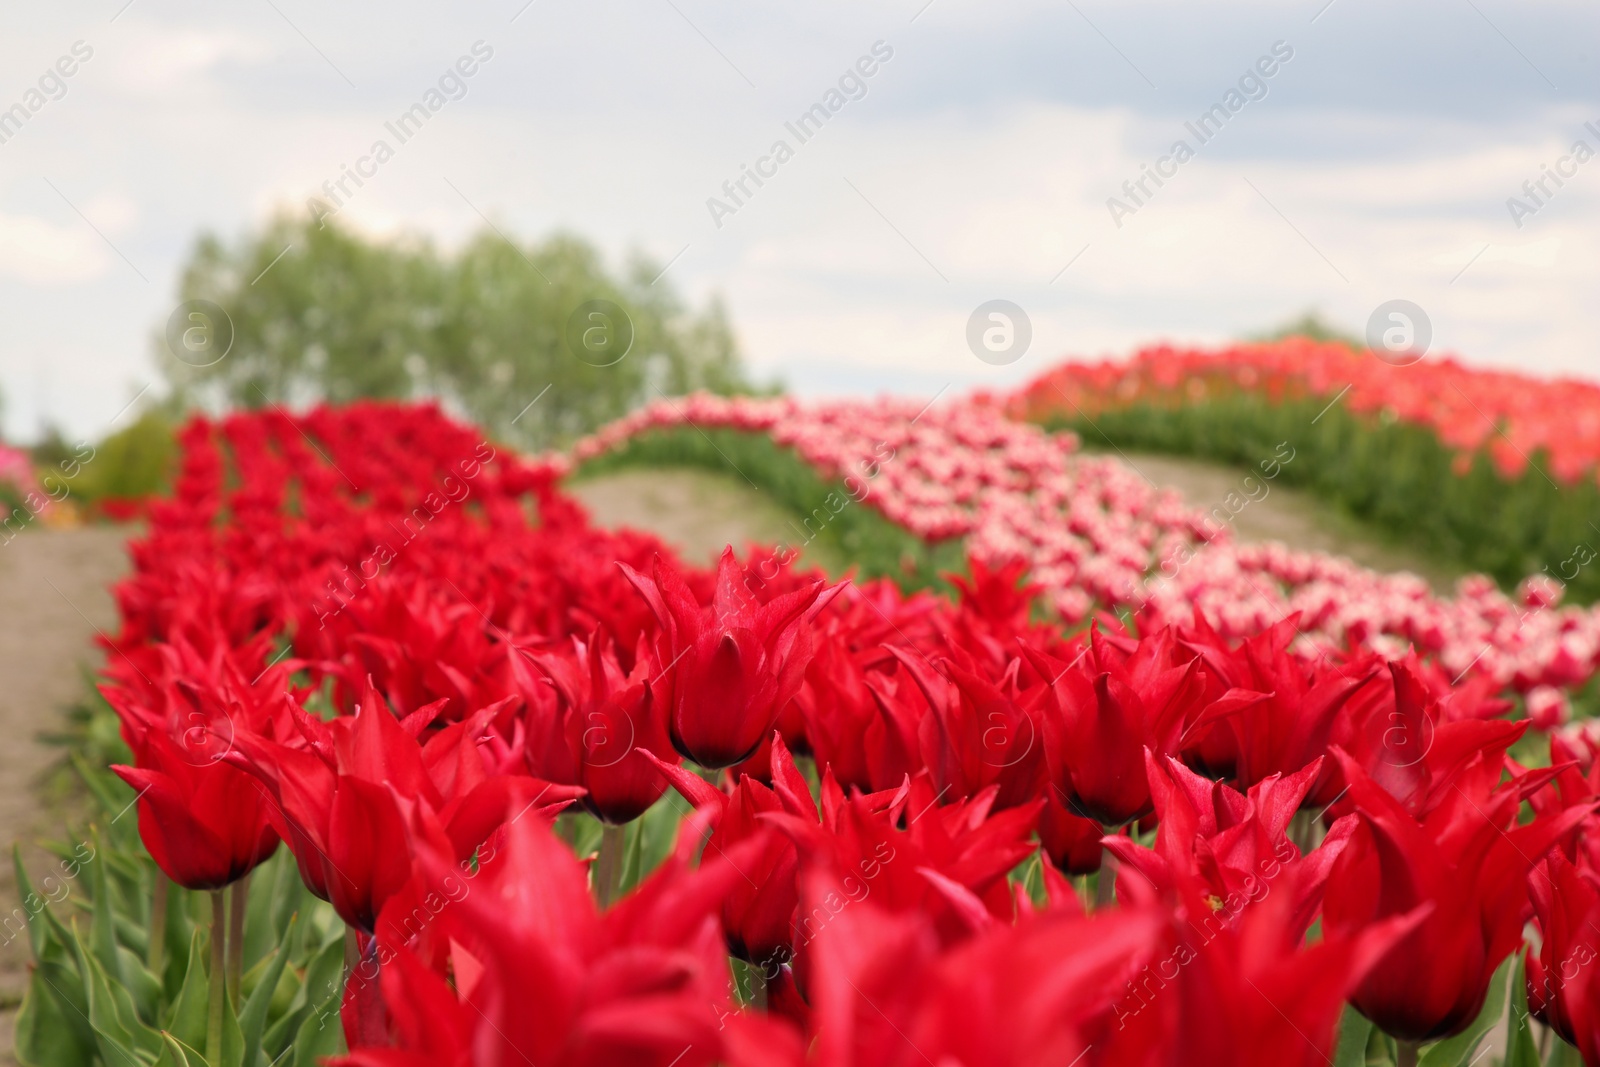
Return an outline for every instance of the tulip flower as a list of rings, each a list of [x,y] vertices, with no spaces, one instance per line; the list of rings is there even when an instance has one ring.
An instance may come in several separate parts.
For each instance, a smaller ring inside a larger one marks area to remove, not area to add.
[[[1351,937],[1326,938],[1308,947],[1302,945],[1305,926],[1301,902],[1312,893],[1305,881],[1319,877],[1306,867],[1289,867],[1270,891],[1253,901],[1228,924],[1199,926],[1191,919],[1172,919],[1152,957],[1118,990],[1112,1009],[1116,1020],[1084,1057],[1090,1067],[1163,1067],[1180,1064],[1227,1064],[1231,1067],[1322,1067],[1332,1061],[1341,1012],[1348,994],[1379,967],[1387,954],[1421,921],[1423,909],[1372,924]],[[1208,905],[1196,898],[1186,910],[1192,914]]]
[[[894,912],[914,912],[927,916],[941,943],[953,944],[996,922],[1008,922],[1016,915],[1016,900],[1005,877],[1034,850],[1029,838],[1037,819],[1038,802],[994,812],[997,786],[988,786],[975,797],[943,806],[926,772],[906,781],[899,790],[846,798],[827,771],[821,784],[822,819],[797,817],[787,812],[764,814],[761,820],[784,830],[796,843],[806,866],[835,880],[843,893],[797,914],[793,928],[797,976],[805,988],[810,970],[807,948],[840,910],[870,897],[878,908]]]
[[[1056,789],[1052,787],[1046,791],[1045,805],[1040,811],[1038,834],[1044,853],[1056,868],[1068,875],[1087,875],[1100,870],[1103,858],[1102,836],[1104,831],[1098,822],[1074,814],[1059,800]]]
[[[1499,720],[1445,720],[1442,702],[1432,693],[1419,672],[1401,660],[1388,664],[1389,685],[1379,676],[1348,703],[1348,713],[1333,732],[1340,748],[1414,817],[1422,818],[1441,804],[1456,801],[1460,784],[1476,796],[1489,790],[1498,780],[1503,755],[1525,730],[1528,724]],[[1323,791],[1336,784],[1343,790],[1341,774],[1326,775]],[[1350,805],[1342,803],[1333,809],[1339,812]]]
[[[1052,680],[1047,689],[1052,699],[1043,702],[1043,731],[1051,776],[1072,813],[1118,827],[1153,810],[1145,770],[1145,749],[1162,756],[1176,753],[1186,740],[1214,722],[1265,699],[1263,694],[1235,688],[1216,694],[1198,657],[1179,658],[1171,631],[1162,631],[1137,643],[1125,659],[1097,629],[1092,634],[1090,647],[1077,663],[1063,663],[1044,653],[1029,651],[1040,674]]]
[[[869,654],[849,650],[836,632],[820,635],[803,683],[792,705],[800,709],[806,734],[819,765],[830,767],[841,786],[870,792],[895,786],[917,767],[916,728],[897,719],[896,683],[885,672],[868,667]]]
[[[1157,913],[1128,910],[1088,918],[1068,910],[1046,911],[1013,927],[996,925],[951,949],[944,949],[929,917],[917,911],[890,912],[870,897],[840,909],[816,939],[812,989],[817,1063],[921,1067],[929,1063],[992,1067],[1080,1063],[1113,1026],[1112,999],[1156,951],[1162,921]],[[828,899],[846,894],[843,886],[819,870],[807,877],[807,910],[826,908]]]
[[[531,816],[552,816],[581,794],[581,789],[527,778],[485,775],[474,738],[494,711],[490,708],[433,735],[425,749],[415,738],[443,707],[443,700],[398,721],[370,685],[355,714],[326,723],[302,712],[294,718],[300,733],[297,746],[261,736],[241,734],[229,761],[256,776],[271,794],[273,823],[294,851],[306,888],[331,903],[348,925],[371,934],[382,905],[406,888],[412,877],[414,857],[410,809],[419,804],[437,817],[459,861],[466,861],[497,826],[508,800],[518,799]]]
[[[606,824],[621,825],[631,822],[656,802],[667,787],[667,781],[643,754],[644,750],[664,759],[676,758],[662,715],[647,684],[659,670],[650,654],[637,655],[633,672],[624,677],[612,648],[597,630],[586,644],[574,638],[568,655],[534,655],[533,660],[548,677],[560,699],[546,729],[531,731],[524,746],[529,772],[543,779],[584,788],[580,804]]]
[[[219,889],[246,875],[274,852],[280,839],[270,824],[271,799],[251,776],[225,762],[237,734],[286,720],[293,706],[285,692],[290,664],[258,668],[271,637],[262,635],[235,650],[222,633],[206,632],[212,650],[204,655],[180,632],[171,644],[153,645],[145,666],[154,679],[139,672],[125,684],[102,686],[102,693],[120,717],[123,737],[134,754],[135,765],[110,768],[138,792],[140,836],[161,870],[176,883],[190,889]]]
[[[1185,635],[1185,644],[1196,651],[1225,688],[1236,688],[1266,694],[1228,718],[1197,747],[1206,770],[1233,778],[1245,789],[1273,774],[1292,774],[1326,754],[1330,734],[1346,702],[1379,668],[1371,659],[1342,664],[1320,659],[1308,666],[1288,650],[1302,618],[1297,612],[1231,650],[1216,632],[1201,619]],[[1217,744],[1225,732],[1231,744]]]
[[[1287,944],[1300,942],[1318,910],[1329,871],[1357,826],[1353,815],[1337,821],[1319,847],[1304,857],[1285,832],[1321,770],[1319,759],[1288,778],[1275,774],[1256,783],[1245,793],[1197,775],[1175,759],[1147,756],[1147,771],[1159,824],[1153,849],[1142,848],[1124,836],[1104,837],[1104,846],[1122,862],[1118,884],[1120,899],[1135,901],[1154,891],[1151,900],[1179,905],[1195,928],[1208,931],[1235,924],[1241,914],[1272,894],[1291,903],[1282,916]],[[1203,909],[1190,907],[1196,899],[1205,901]]]
[[[1037,797],[1047,775],[1039,706],[1048,694],[1043,685],[1024,692],[1018,681],[1022,660],[1011,658],[998,685],[990,683],[974,669],[978,665],[947,659],[940,664],[942,676],[919,654],[893,646],[889,648],[921,692],[932,712],[921,731],[923,761],[932,773],[934,785],[950,800],[972,797],[990,785],[998,786],[996,802],[1002,808],[1026,803]]]
[[[1353,937],[1373,923],[1427,907],[1425,918],[1386,953],[1382,962],[1356,988],[1350,1000],[1368,1018],[1400,1041],[1422,1042],[1447,1037],[1467,1027],[1482,1010],[1493,971],[1518,946],[1528,902],[1527,876],[1546,851],[1588,812],[1581,807],[1519,827],[1515,817],[1524,792],[1516,781],[1484,787],[1480,766],[1499,774],[1499,755],[1480,756],[1459,767],[1452,795],[1420,821],[1341,751],[1335,749],[1361,822],[1333,867],[1325,897],[1324,930],[1332,937]]]
[[[241,878],[272,855],[280,842],[268,819],[270,800],[255,777],[220,761],[195,763],[194,752],[183,748],[158,731],[145,731],[133,746],[137,767],[113,765],[111,769],[138,792],[140,838],[159,868],[177,884],[191,890],[218,890]]]
[[[1579,1050],[1586,1065],[1600,1063],[1600,892],[1592,875],[1576,867],[1554,851],[1537,867],[1529,884],[1542,944],[1537,954],[1530,951],[1526,963],[1527,1000],[1530,1012]]]
[[[705,848],[708,855],[721,857],[744,845],[748,858],[739,865],[744,876],[732,886],[722,904],[722,925],[730,955],[765,967],[792,956],[793,921],[797,902],[796,874],[797,856],[793,843],[761,819],[764,814],[784,812],[814,824],[819,814],[807,788],[780,737],[772,737],[773,789],[748,776],[740,777],[730,793],[721,792],[685,768],[654,761],[683,796],[712,819],[713,830]]]
[[[682,755],[707,768],[725,768],[748,758],[771,731],[781,710],[797,693],[812,650],[809,621],[842,587],[823,590],[820,582],[760,605],[741,588],[744,576],[729,547],[720,558],[714,603],[702,610],[676,571],[657,562],[649,579],[625,564],[619,564],[654,613],[660,627],[655,650],[664,671],[658,691],[669,710],[668,725],[672,741]]]
[[[398,935],[399,924],[384,922],[378,943],[382,994],[395,1031],[394,1047],[366,1045],[330,1062],[348,1067],[466,1067],[486,1063],[573,1067],[626,1063],[658,1067],[757,1067],[761,1064],[800,1067],[800,1038],[784,1024],[735,1011],[730,1001],[728,972],[715,917],[719,900],[741,877],[744,851],[689,869],[703,820],[688,821],[675,854],[633,893],[602,913],[587,890],[584,868],[541,820],[521,819],[509,808],[497,818],[506,826],[502,846],[437,918],[451,976],[430,968]],[[426,846],[418,854],[421,880],[441,884],[460,875],[454,856]]]

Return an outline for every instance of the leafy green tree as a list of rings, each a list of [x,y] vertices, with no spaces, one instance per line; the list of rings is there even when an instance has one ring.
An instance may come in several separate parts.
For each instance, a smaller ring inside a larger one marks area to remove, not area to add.
[[[208,300],[224,309],[232,329],[231,348],[219,359],[215,348],[175,353],[165,330],[154,341],[180,403],[216,407],[432,396],[509,442],[528,448],[559,444],[616,417],[659,392],[669,395],[701,387],[724,393],[747,390],[735,341],[721,306],[714,300],[698,313],[690,312],[653,265],[639,259],[618,277],[608,273],[596,249],[574,236],[556,236],[530,247],[515,244],[496,229],[486,229],[451,256],[421,238],[377,241],[338,224],[280,215],[259,232],[228,246],[211,234],[201,237],[181,279],[181,300]]]
[[[1357,350],[1364,348],[1365,343],[1362,339],[1338,326],[1329,323],[1316,310],[1309,310],[1268,330],[1247,336],[1246,340],[1264,342],[1276,341],[1298,336],[1321,342],[1338,342]]]

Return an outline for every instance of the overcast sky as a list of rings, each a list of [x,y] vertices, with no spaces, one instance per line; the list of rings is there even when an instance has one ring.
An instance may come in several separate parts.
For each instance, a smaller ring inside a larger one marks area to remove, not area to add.
[[[1376,306],[1395,297],[1416,301],[1433,321],[1434,347],[1475,363],[1599,377],[1594,312],[1600,289],[1600,161],[1570,157],[1575,141],[1600,151],[1600,6],[1481,0],[1146,3],[914,0],[751,4],[720,0],[456,0],[449,4],[229,0],[68,0],[0,9],[0,112],[18,106],[0,144],[0,378],[6,435],[28,440],[47,417],[75,434],[100,435],[141,387],[162,388],[151,337],[174,307],[178,269],[202,230],[237,238],[276,209],[298,211],[383,139],[395,150],[340,207],[340,217],[372,233],[422,230],[449,246],[490,220],[524,239],[568,229],[598,242],[614,264],[643,251],[694,301],[722,294],[751,367],[809,395],[1013,384],[1061,358],[1117,355],[1154,340],[1215,342],[1269,326],[1310,307],[1359,332]],[[997,297],[1024,308],[1034,333],[1026,356],[1005,367],[979,361],[965,339],[973,309]],[[402,144],[387,128],[465,58],[473,71],[414,136]],[[1196,151],[1139,199],[1123,193],[1182,139]],[[1249,76],[1224,126],[1203,144],[1187,126]],[[838,108],[804,144],[786,126],[818,102]],[[770,174],[734,203],[721,187],[758,163]],[[1569,175],[1531,201],[1522,187],[1559,164]],[[782,139],[793,157],[760,163]],[[1538,210],[1512,219],[1511,196]]]

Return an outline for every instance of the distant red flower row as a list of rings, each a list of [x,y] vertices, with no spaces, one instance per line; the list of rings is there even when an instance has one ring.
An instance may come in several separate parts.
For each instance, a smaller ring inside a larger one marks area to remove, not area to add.
[[[1233,345],[1222,349],[1194,349],[1163,345],[1142,349],[1130,359],[1063,363],[1032,382],[1007,403],[1015,417],[1034,419],[1078,409],[1091,417],[1102,409],[1140,403],[1169,406],[1242,391],[1262,394],[1273,400],[1342,395],[1342,404],[1364,415],[1384,413],[1432,429],[1446,445],[1467,454],[1485,450],[1503,475],[1519,476],[1537,451],[1548,453],[1551,475],[1568,483],[1595,478],[1600,470],[1600,384],[1575,378],[1540,379],[1512,372],[1469,367],[1452,358],[1432,358],[1400,367],[1340,344],[1293,338],[1280,342]]]

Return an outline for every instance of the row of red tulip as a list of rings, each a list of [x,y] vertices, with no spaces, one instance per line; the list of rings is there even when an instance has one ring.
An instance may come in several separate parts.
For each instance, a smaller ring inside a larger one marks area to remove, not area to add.
[[[1512,372],[1470,367],[1448,357],[1398,365],[1341,344],[1291,338],[1281,342],[1236,344],[1221,350],[1184,348],[1164,344],[1143,349],[1127,360],[1064,363],[1031,383],[1009,402],[1013,414],[1023,418],[1073,405],[1092,416],[1109,404],[1192,402],[1234,391],[1255,392],[1273,399],[1340,396],[1350,411],[1374,415],[1383,414],[1431,428],[1445,444],[1465,456],[1484,450],[1502,474],[1514,478],[1526,469],[1531,456],[1543,450],[1549,457],[1551,474],[1566,483],[1595,478],[1600,467],[1600,385],[1576,378],[1539,379]]]
[[[1462,580],[1454,598],[1438,598],[1416,576],[1381,574],[1324,553],[1295,551],[1280,544],[1239,544],[1227,523],[1154,487],[1114,459],[1080,455],[1072,435],[1053,435],[1006,419],[988,405],[960,402],[930,407],[904,401],[812,403],[700,395],[652,403],[577,445],[573,455],[580,463],[653,429],[725,427],[769,434],[896,522],[930,540],[965,535],[969,552],[985,561],[1024,560],[1050,606],[1067,621],[1082,621],[1098,608],[1143,610],[1164,624],[1185,625],[1200,617],[1230,638],[1242,638],[1298,613],[1303,643],[1314,653],[1355,641],[1394,657],[1413,647],[1435,657],[1455,675],[1481,675],[1527,694],[1554,719],[1566,715],[1560,690],[1582,684],[1600,671],[1600,608],[1562,607],[1560,584],[1541,574],[1527,579],[1513,600],[1480,575]],[[1294,458],[1291,449],[1263,459],[1264,478]],[[565,457],[549,457],[565,470]]]
[[[1581,735],[1552,739],[1553,767],[1527,770],[1507,757],[1526,730],[1483,678],[1455,688],[1438,664],[1350,649],[1310,659],[1292,655],[1293,617],[1237,643],[1202,622],[1132,635],[1109,621],[1077,635],[1033,620],[1021,565],[975,563],[957,604],[880,583],[842,585],[725,556],[713,574],[685,567],[648,536],[598,530],[555,488],[556,468],[503,456],[432,409],[369,405],[305,415],[257,414],[189,426],[174,499],[157,503],[132,576],[116,590],[123,615],[104,686],[135,756],[140,833],[156,863],[182,886],[217,889],[287,844],[306,884],[360,934],[342,1012],[354,1065],[495,1064],[1325,1063],[1345,1000],[1410,1048],[1470,1025],[1531,913],[1544,933],[1529,999],[1555,1029],[1600,1064],[1600,986],[1579,966],[1599,911],[1600,838],[1593,831],[1600,763]],[[591,871],[556,838],[548,819],[575,804],[612,826],[635,819],[670,788],[693,808],[671,856],[635,890],[611,901],[614,832]],[[733,1000],[728,953],[766,974],[765,1011]],[[1099,869],[1105,904],[1088,915],[1066,877]],[[1038,851],[1035,893],[1007,878]]]

